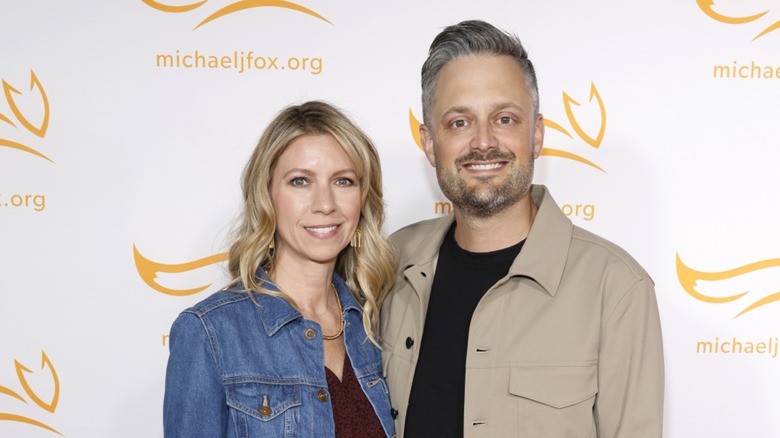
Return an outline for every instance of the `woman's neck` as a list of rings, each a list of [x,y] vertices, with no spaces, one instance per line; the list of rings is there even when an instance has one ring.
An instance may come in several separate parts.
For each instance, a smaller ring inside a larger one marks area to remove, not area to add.
[[[288,263],[278,263],[275,269],[271,279],[281,292],[290,297],[304,316],[315,316],[325,314],[335,303],[335,297],[332,291],[333,265],[312,263],[308,267],[292,266]]]

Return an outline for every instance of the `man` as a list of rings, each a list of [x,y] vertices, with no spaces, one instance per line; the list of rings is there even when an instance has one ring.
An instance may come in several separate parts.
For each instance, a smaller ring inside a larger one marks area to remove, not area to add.
[[[430,437],[661,437],[663,402],[663,359],[660,324],[652,280],[631,256],[612,243],[570,224],[544,186],[531,185],[535,160],[541,154],[544,130],[534,69],[518,38],[481,21],[469,21],[445,28],[434,40],[422,71],[424,125],[419,129],[427,158],[435,168],[441,189],[454,206],[454,215],[413,224],[396,232],[391,238],[400,255],[395,286],[382,308],[383,360],[399,436]]]

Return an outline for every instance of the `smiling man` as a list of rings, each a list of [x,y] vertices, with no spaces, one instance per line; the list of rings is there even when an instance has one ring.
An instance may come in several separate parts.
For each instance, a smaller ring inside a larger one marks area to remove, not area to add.
[[[468,21],[446,28],[434,39],[422,71],[424,125],[419,129],[427,158],[435,168],[441,190],[453,204],[453,215],[409,225],[391,236],[400,257],[394,289],[382,308],[383,361],[399,434],[408,437],[628,437],[661,437],[664,382],[661,332],[653,281],[631,256],[612,243],[575,226],[563,214],[545,187],[532,185],[534,162],[543,148],[544,129],[534,68],[518,38],[482,21]]]

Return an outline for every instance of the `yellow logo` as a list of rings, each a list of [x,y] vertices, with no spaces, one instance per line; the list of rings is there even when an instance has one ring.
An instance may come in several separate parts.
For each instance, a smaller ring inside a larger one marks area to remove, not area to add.
[[[739,25],[753,22],[765,16],[770,10],[751,15],[733,16],[717,12],[715,9],[715,4],[714,0],[696,0],[696,2],[699,7],[706,15],[715,20],[722,23]],[[771,32],[780,28],[780,21],[776,21],[764,29],[752,39],[753,41]]]
[[[566,114],[569,123],[575,134],[590,147],[597,149],[601,146],[606,130],[607,117],[605,107],[602,99],[594,83],[591,82],[589,98],[589,103],[594,103],[598,106],[599,116],[598,126],[595,135],[588,134],[576,117],[574,107],[579,107],[582,105],[563,91],[563,101]],[[573,160],[599,170],[606,173],[606,171],[591,161],[577,154],[556,148],[544,147],[542,151],[541,155],[558,157]],[[572,139],[575,137],[560,124],[546,118],[544,122],[546,127],[559,132]]]
[[[206,24],[217,19],[236,12],[253,8],[264,7],[277,7],[291,10],[315,17],[330,24],[332,24],[329,20],[316,12],[299,4],[283,0],[239,0],[216,11],[201,21],[193,30],[197,29]],[[147,5],[159,11],[170,13],[184,13],[192,11],[204,5],[209,0],[204,0],[189,4],[177,6],[169,5],[152,0],[141,0]]]
[[[42,351],[41,370],[47,369],[52,378],[53,390],[53,394],[50,401],[43,400],[32,388],[27,379],[27,374],[34,373],[18,361],[14,360],[18,380],[27,396],[39,407],[49,413],[54,413],[56,409],[59,399],[60,385],[56,371],[54,367],[44,351]],[[27,417],[10,413],[0,412],[0,421],[7,421],[18,422],[45,429],[58,435],[63,436],[62,434],[50,426],[40,421]],[[12,397],[26,404],[29,404],[27,399],[18,393],[4,386],[0,386],[0,394]]]
[[[162,285],[157,282],[157,277],[158,273],[177,274],[185,273],[227,260],[227,253],[220,253],[193,261],[173,264],[161,263],[153,261],[145,257],[140,253],[135,245],[133,245],[133,251],[137,272],[144,282],[153,289],[164,294],[181,297],[196,294],[205,290],[211,286],[211,284],[185,289],[176,289],[167,287]]]
[[[564,106],[569,123],[577,136],[587,144],[593,148],[598,149],[602,142],[606,129],[606,112],[603,101],[595,85],[591,83],[589,102],[591,102],[595,99],[599,112],[599,125],[596,134],[593,136],[587,133],[575,116],[573,107],[582,106],[565,92],[563,92],[563,100]],[[577,154],[554,148],[544,147],[541,154],[548,156],[553,156],[573,160],[594,168],[606,173],[602,168],[589,160]],[[409,113],[409,123],[412,136],[419,149],[423,149],[419,132],[419,128],[421,124],[410,108]],[[574,137],[569,131],[559,124],[549,119],[545,119],[544,123],[546,127],[560,132],[570,138]]]
[[[676,263],[678,278],[681,285],[688,294],[700,301],[713,304],[721,304],[737,301],[760,288],[755,286],[751,289],[750,278],[743,276],[747,274],[758,273],[766,269],[780,266],[780,259],[770,259],[756,262],[725,271],[715,272],[707,272],[695,270],[685,265],[677,253]],[[780,292],[774,292],[751,303],[735,316],[734,318],[771,303],[780,300]],[[701,291],[712,291],[705,294]]]
[[[16,122],[9,116],[0,112],[0,122],[7,124],[14,128],[19,129],[19,125],[37,137],[44,138],[49,125],[50,110],[48,98],[44,89],[34,72],[31,69],[30,76],[30,82],[29,91],[35,91],[40,96],[40,100],[43,111],[43,117],[37,125],[29,120],[22,110],[17,102],[17,97],[23,94],[19,90],[4,80],[2,80],[2,86],[5,99]],[[29,153],[52,162],[52,160],[40,152],[20,142],[0,137],[0,147],[7,147]]]
[[[415,117],[413,112],[410,107],[409,112],[409,121],[411,133],[414,140],[419,149],[424,151],[422,144],[422,141],[420,135],[420,130],[421,122]]]

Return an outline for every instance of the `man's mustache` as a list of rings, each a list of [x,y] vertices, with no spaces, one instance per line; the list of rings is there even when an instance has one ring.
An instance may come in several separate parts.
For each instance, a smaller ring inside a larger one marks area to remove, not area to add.
[[[515,153],[493,150],[483,153],[476,151],[472,151],[457,158],[454,164],[458,167],[462,167],[464,163],[473,162],[483,162],[500,160],[501,161],[511,161],[515,159]]]

